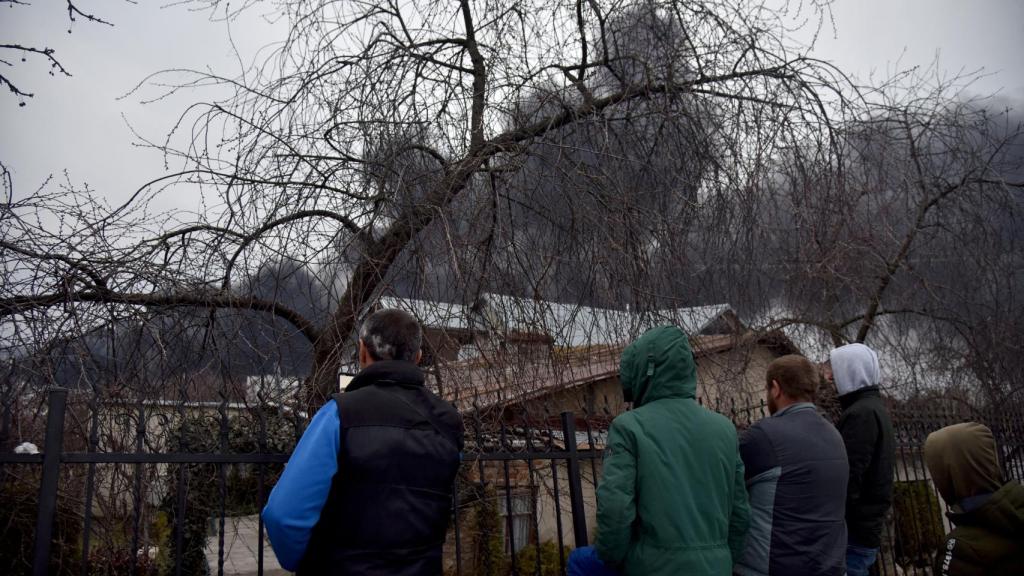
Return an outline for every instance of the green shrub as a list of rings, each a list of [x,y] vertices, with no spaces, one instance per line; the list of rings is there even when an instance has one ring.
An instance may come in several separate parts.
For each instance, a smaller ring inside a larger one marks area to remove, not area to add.
[[[183,572],[189,574],[208,574],[209,570],[204,552],[207,538],[210,534],[210,518],[219,516],[222,495],[220,488],[220,467],[213,464],[178,464],[169,466],[167,477],[170,483],[168,495],[161,506],[170,527],[161,550],[161,565],[165,570],[173,567],[180,553]],[[229,424],[228,451],[235,453],[249,453],[263,451],[273,453],[286,453],[294,448],[293,424],[278,412],[269,409],[261,414],[264,418],[261,423],[258,413],[233,416]],[[258,467],[254,465],[225,465],[224,512],[227,516],[259,514],[261,504],[258,500]],[[208,413],[186,418],[170,434],[169,451],[196,452],[219,452],[222,448],[220,442],[220,420],[217,414]],[[282,464],[266,464],[264,468],[264,498],[270,492],[283,470]],[[184,511],[179,511],[177,494],[178,480],[183,474],[186,493]],[[174,526],[179,520],[182,524],[182,551],[177,550]],[[266,442],[261,446],[258,440],[261,427]]]
[[[35,466],[18,467],[8,465],[0,477],[0,574],[16,576],[31,573],[31,566],[36,528],[38,492],[42,471]],[[70,507],[70,499],[58,495],[56,516],[54,523],[50,563],[47,573],[56,575],[75,574],[80,570],[81,546],[81,533],[80,512]]]
[[[896,555],[903,563],[918,566],[927,566],[935,551],[942,544],[944,533],[940,504],[928,481],[895,482],[894,487],[894,504],[893,504],[896,535],[895,547]]]
[[[215,511],[220,494],[217,479],[217,467],[212,464],[176,464],[169,466],[167,476],[172,486],[161,506],[171,526],[177,525],[182,532],[181,537],[182,547],[178,550],[176,530],[172,528],[167,535],[167,564],[163,567],[168,571],[179,561],[184,574],[204,575],[209,573],[209,567],[204,554],[209,526],[209,518]],[[172,433],[168,451],[214,452],[218,450],[217,423],[212,416],[187,418]],[[185,509],[180,509],[178,496],[179,478],[184,479]]]
[[[547,541],[540,544],[540,576],[558,576],[562,574],[558,547],[555,542]],[[537,561],[537,546],[527,544],[516,556],[516,564],[518,573],[524,575],[536,575]],[[567,563],[570,551],[567,546],[562,549],[562,557]]]
[[[483,576],[500,576],[505,574],[507,561],[503,532],[500,525],[501,519],[499,512],[497,496],[493,488],[487,487],[477,501],[474,515],[476,534],[474,543],[476,566],[474,573]]]

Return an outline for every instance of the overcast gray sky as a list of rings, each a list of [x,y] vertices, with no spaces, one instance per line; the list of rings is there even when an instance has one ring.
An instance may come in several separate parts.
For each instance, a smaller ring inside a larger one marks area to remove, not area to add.
[[[138,95],[117,99],[150,73],[169,68],[206,68],[230,75],[240,69],[232,54],[226,23],[210,21],[209,14],[147,0],[134,4],[82,0],[82,6],[113,22],[115,27],[83,22],[74,23],[72,35],[62,1],[34,0],[34,6],[0,6],[0,42],[53,46],[73,78],[49,77],[45,65],[35,60],[4,71],[24,89],[37,95],[21,108],[13,96],[0,93],[0,158],[14,174],[16,196],[26,196],[52,174],[60,176],[66,168],[73,183],[85,183],[117,204],[144,183],[166,172],[161,157],[154,151],[136,148],[125,118],[144,136],[160,138],[195,95],[190,94],[143,106]],[[937,65],[950,74],[982,70],[987,74],[973,86],[977,93],[999,92],[1008,101],[1024,103],[1024,0],[837,0],[832,7],[835,30],[827,23],[818,39],[815,53],[863,81],[886,78],[900,68]],[[241,53],[250,59],[262,45],[281,39],[284,26],[266,22],[256,12],[231,25],[232,36]],[[197,209],[198,199],[179,194],[161,199],[159,206]]]
[[[211,21],[210,13],[191,11],[182,6],[160,7],[168,2],[143,0],[138,3],[81,0],[78,5],[113,23],[113,27],[81,21],[74,23],[71,35],[64,3],[51,0],[33,0],[33,6],[0,7],[0,42],[53,47],[72,77],[48,77],[48,66],[38,59],[5,71],[24,91],[36,93],[24,107],[18,107],[16,97],[0,93],[0,158],[13,173],[16,196],[23,196],[33,191],[51,174],[60,177],[65,169],[75,184],[85,183],[115,203],[127,199],[140,185],[167,172],[158,152],[137,147],[128,123],[143,136],[158,140],[171,127],[188,104],[202,98],[195,91],[154,104],[141,104],[142,97],[159,94],[154,88],[119,100],[148,75],[164,69],[210,69],[233,76],[240,70],[232,50],[232,38],[240,53],[252,58],[262,46],[284,37],[283,25],[272,25],[253,12],[229,26],[224,21]],[[196,209],[198,198],[162,198],[163,206]]]
[[[987,74],[974,85],[976,91],[987,94],[998,92],[1007,99],[1024,102],[1024,11],[1024,2],[1017,0],[835,0],[831,6],[836,31],[826,26],[816,44],[815,53],[866,81],[873,72],[879,78],[886,78],[898,70],[914,66],[928,67],[937,61],[940,69],[949,73],[983,71]]]

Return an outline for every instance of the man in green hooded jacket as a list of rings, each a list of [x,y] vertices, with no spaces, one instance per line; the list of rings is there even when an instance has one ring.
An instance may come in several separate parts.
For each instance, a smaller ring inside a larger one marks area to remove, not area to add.
[[[726,417],[702,408],[696,401],[696,366],[686,333],[675,327],[665,326],[648,331],[624,351],[619,370],[625,400],[633,403],[633,409],[613,419],[604,458],[603,476],[598,488],[597,533],[595,547],[576,550],[570,558],[569,575],[597,575],[620,573],[629,576],[728,575],[742,552],[749,516],[743,464],[740,458],[735,427]]]
[[[1013,480],[1004,483],[995,441],[990,429],[978,423],[968,422],[946,427],[930,434],[924,445],[925,459],[934,484],[951,510],[947,515],[956,527],[947,536],[936,557],[934,574],[944,576],[1007,576],[1024,574],[1024,486]]]

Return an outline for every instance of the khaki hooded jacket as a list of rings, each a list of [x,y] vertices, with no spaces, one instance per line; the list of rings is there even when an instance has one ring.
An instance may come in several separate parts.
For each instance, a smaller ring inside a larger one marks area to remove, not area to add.
[[[924,448],[926,462],[935,485],[951,510],[947,515],[956,527],[947,536],[936,557],[934,574],[946,576],[1004,576],[1024,574],[1024,486],[1015,481],[1003,482],[995,442],[991,431],[979,423],[963,423],[944,428],[929,435]]]

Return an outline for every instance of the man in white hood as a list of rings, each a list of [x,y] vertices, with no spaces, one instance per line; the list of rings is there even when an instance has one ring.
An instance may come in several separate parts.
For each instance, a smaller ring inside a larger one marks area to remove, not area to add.
[[[895,444],[892,423],[878,388],[881,376],[877,354],[864,344],[854,343],[831,350],[827,374],[836,387],[843,411],[837,427],[843,438],[849,462],[849,478],[846,502],[846,519],[848,534],[847,559],[847,572],[849,576],[867,576],[880,548],[884,519],[892,503],[894,454]]]

